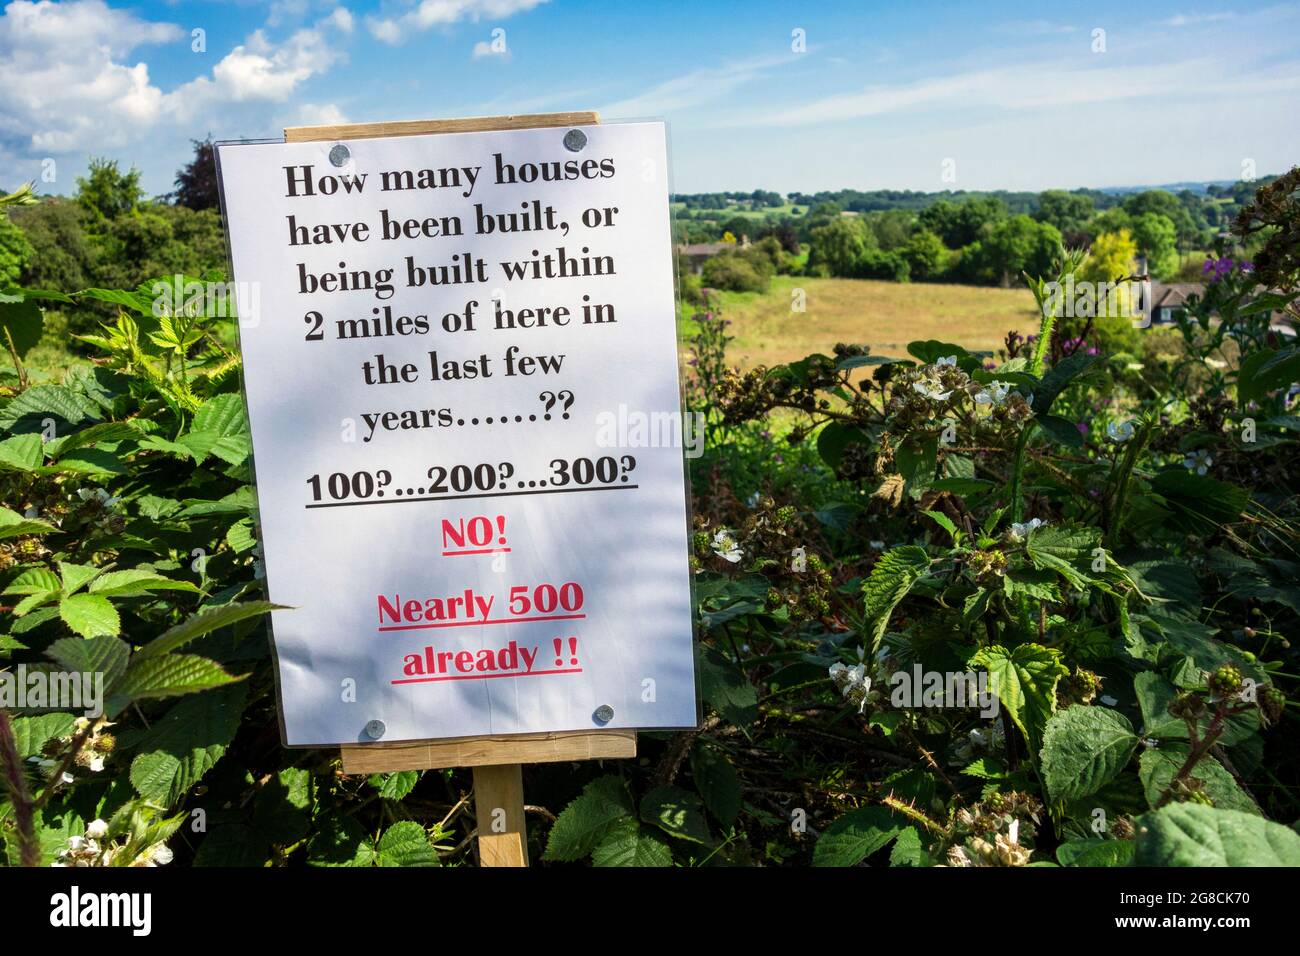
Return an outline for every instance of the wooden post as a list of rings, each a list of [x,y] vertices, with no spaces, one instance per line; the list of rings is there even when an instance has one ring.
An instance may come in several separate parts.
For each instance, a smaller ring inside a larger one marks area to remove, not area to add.
[[[366,774],[451,767],[473,767],[479,853],[481,866],[528,866],[528,855],[522,783],[522,764],[603,758],[627,758],[636,756],[636,732],[631,730],[581,731],[402,742],[392,744],[346,745],[341,748],[344,773]],[[590,125],[600,122],[594,111],[547,114],[285,128],[285,141],[290,143],[467,132]]]
[[[528,851],[524,807],[521,764],[478,766],[473,771],[474,793],[480,866],[526,867],[528,863]]]

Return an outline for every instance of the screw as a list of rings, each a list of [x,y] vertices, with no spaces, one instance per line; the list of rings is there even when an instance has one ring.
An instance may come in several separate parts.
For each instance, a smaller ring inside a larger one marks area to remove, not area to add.
[[[572,152],[579,152],[584,148],[587,142],[587,135],[580,129],[571,129],[565,135],[563,142],[566,149]]]
[[[606,724],[614,718],[614,710],[609,704],[602,704],[593,712],[593,718],[597,723]]]
[[[364,731],[366,735],[372,739],[378,739],[382,737],[386,730],[386,725],[382,720],[376,719],[371,719],[365,726]]]
[[[343,167],[349,162],[351,157],[349,148],[343,144],[337,144],[331,148],[329,155],[329,161],[336,167]]]

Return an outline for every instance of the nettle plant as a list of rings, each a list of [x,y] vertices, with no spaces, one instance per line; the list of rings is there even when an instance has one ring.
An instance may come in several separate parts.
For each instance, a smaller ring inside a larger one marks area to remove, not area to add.
[[[233,333],[232,317],[193,302],[162,308],[154,284],[134,290],[86,290],[75,295],[13,288],[0,292],[0,327],[13,367],[0,375],[0,775],[0,842],[9,865],[148,866],[169,863],[264,865],[299,860],[318,865],[430,865],[438,862],[447,828],[466,808],[443,774],[428,775],[432,789],[443,791],[434,824],[417,823],[402,802],[420,782],[416,773],[348,779],[334,773],[336,754],[281,750],[264,614],[274,606],[264,599],[248,459],[251,449],[234,353],[223,344]],[[83,341],[98,353],[91,364],[75,364],[59,382],[39,380],[22,362],[42,334],[44,309],[73,301],[109,303],[116,315]]]
[[[1292,678],[1290,643],[1300,609],[1297,512],[1293,470],[1295,421],[1281,408],[1294,375],[1294,347],[1249,353],[1240,373],[1264,384],[1243,388],[1237,419],[1260,404],[1270,411],[1268,437],[1243,452],[1241,422],[1221,417],[1214,430],[1189,410],[1202,396],[1144,399],[1133,393],[1099,404],[1092,386],[1108,377],[1108,360],[1056,328],[1059,317],[1047,309],[1031,351],[999,362],[938,341],[913,342],[904,361],[846,345],[783,367],[732,374],[724,384],[721,405],[732,424],[784,415],[792,444],[810,438],[839,478],[858,484],[862,499],[823,506],[813,516],[840,531],[818,564],[837,568],[835,612],[789,636],[805,662],[823,662],[848,719],[878,741],[894,741],[921,758],[920,770],[867,786],[816,842],[815,861],[852,865],[892,845],[892,864],[998,865],[1222,862],[1246,858],[1230,841],[1247,841],[1262,860],[1300,862],[1300,838],[1265,816],[1295,819],[1295,794],[1268,769],[1262,733],[1295,715],[1280,684]],[[992,721],[944,696],[922,703],[890,692],[911,673],[981,675],[996,691],[1001,713]],[[715,553],[711,567],[737,566],[722,613],[737,609],[770,554],[752,533],[705,531]],[[1294,297],[1256,288],[1237,296],[1238,316],[1294,307]],[[1218,479],[1213,462],[1249,456],[1259,486]],[[1081,256],[1065,254],[1058,283],[1081,264]],[[1043,307],[1047,282],[1031,278],[1030,287]],[[1195,438],[1169,448],[1162,431]]]
[[[715,310],[700,325],[691,401],[723,439],[692,464],[702,726],[688,733],[641,735],[639,761],[530,769],[537,859],[615,865],[1036,865],[1299,863],[1297,775],[1294,636],[1300,629],[1300,511],[1295,480],[1297,348],[1282,330],[1296,318],[1297,180],[1282,177],[1239,224],[1264,243],[1250,271],[1226,267],[1188,312],[1182,366],[1133,372],[1132,359],[1102,355],[1049,307],[1037,335],[998,359],[934,340],[911,343],[905,357],[876,356],[857,346],[746,374],[725,371],[726,326]],[[0,331],[13,368],[0,376],[0,694],[19,676],[45,697],[0,698],[0,834],[6,863],[50,865],[426,865],[464,860],[471,845],[465,775],[448,771],[343,777],[334,752],[280,748],[244,417],[230,315],[163,304],[144,286],[134,290],[0,290]],[[23,363],[43,332],[44,312],[70,303],[97,302],[111,317],[82,343],[95,357],[53,381]],[[93,701],[50,705],[75,674],[98,676]],[[1081,263],[1064,255],[1058,282]],[[1042,307],[1049,283],[1029,282]]]

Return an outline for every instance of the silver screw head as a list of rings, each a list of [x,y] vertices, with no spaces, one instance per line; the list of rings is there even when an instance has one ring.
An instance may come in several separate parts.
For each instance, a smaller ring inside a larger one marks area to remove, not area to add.
[[[329,160],[334,167],[341,167],[347,165],[351,158],[349,148],[343,144],[336,144],[330,149],[329,156]]]
[[[574,152],[579,152],[584,148],[587,142],[587,137],[584,131],[580,129],[571,129],[565,134],[563,142],[567,150]]]
[[[593,718],[597,723],[605,724],[612,720],[614,716],[614,710],[609,704],[603,704],[596,708],[593,714]]]
[[[364,731],[366,735],[372,739],[378,739],[382,737],[386,730],[386,725],[382,720],[376,719],[371,719],[365,726]]]

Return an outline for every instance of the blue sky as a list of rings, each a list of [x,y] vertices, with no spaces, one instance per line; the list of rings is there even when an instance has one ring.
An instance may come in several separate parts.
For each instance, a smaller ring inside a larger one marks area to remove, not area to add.
[[[915,0],[904,3],[642,3],[565,0],[208,0],[123,3],[100,0],[14,0],[0,7],[0,187],[35,178],[44,192],[70,192],[92,154],[139,166],[149,192],[167,192],[193,138],[273,138],[286,125],[595,109],[606,119],[660,117],[670,122],[675,190],[886,188],[931,190],[1136,185],[1281,172],[1300,160],[1300,5],[1202,2],[1020,4],[992,1],[966,7]]]

